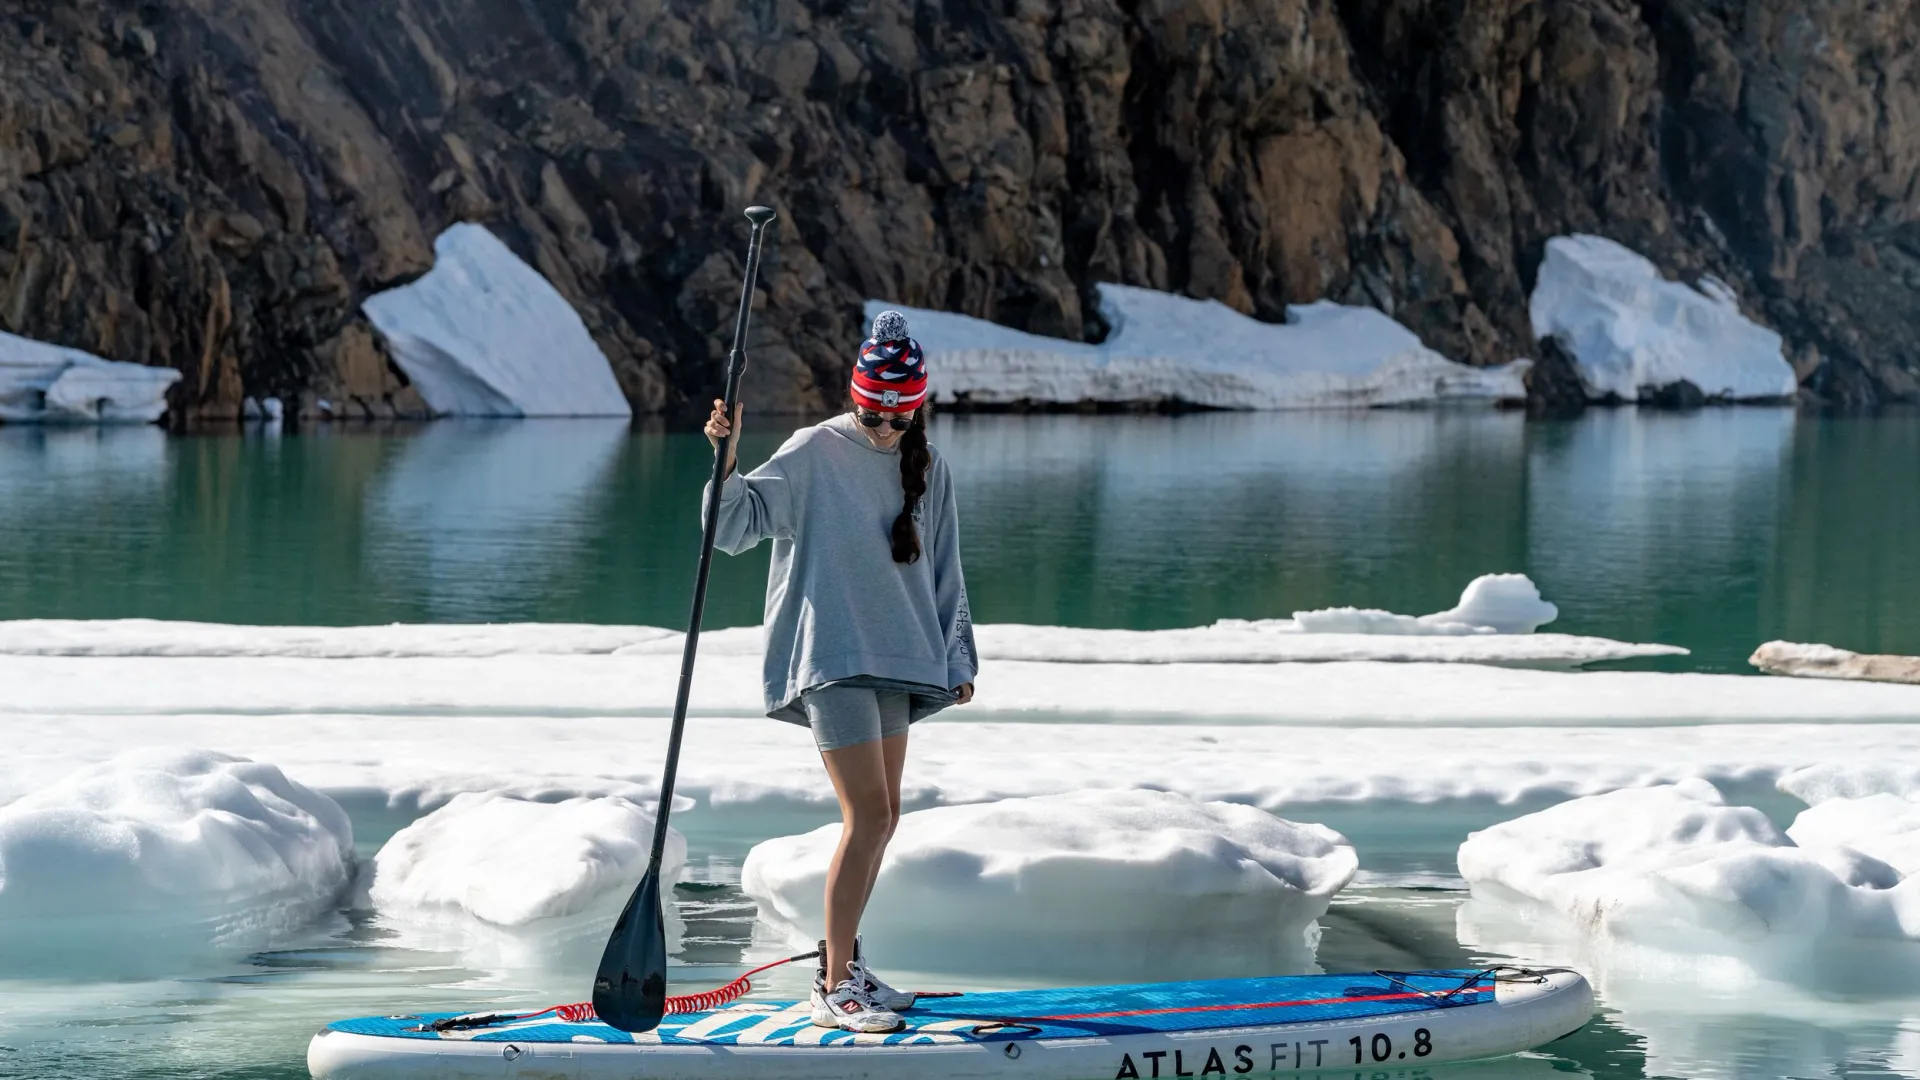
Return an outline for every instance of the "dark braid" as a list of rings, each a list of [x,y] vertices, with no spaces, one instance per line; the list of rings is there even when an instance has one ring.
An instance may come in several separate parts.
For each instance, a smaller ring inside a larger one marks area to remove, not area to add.
[[[900,443],[900,464],[903,492],[903,509],[893,524],[891,531],[892,554],[896,563],[912,563],[920,558],[922,551],[914,520],[914,512],[927,490],[931,456],[926,430],[927,407],[923,404],[915,413],[911,427],[902,435]]]

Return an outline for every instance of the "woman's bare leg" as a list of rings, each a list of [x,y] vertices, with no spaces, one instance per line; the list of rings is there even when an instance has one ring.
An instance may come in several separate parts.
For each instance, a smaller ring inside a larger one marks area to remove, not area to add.
[[[897,781],[891,783],[885,744],[899,742],[899,759],[904,762],[905,738],[876,740],[822,752],[822,757],[843,811],[843,831],[827,874],[825,896],[827,954],[824,958],[828,990],[847,977],[847,964],[853,957],[854,937],[898,811]]]
[[[908,738],[903,734],[898,736],[881,740],[889,802],[889,814],[885,839],[882,841],[880,854],[874,858],[862,902],[862,912],[870,900],[883,860],[886,847],[897,828],[901,812],[901,793]]]

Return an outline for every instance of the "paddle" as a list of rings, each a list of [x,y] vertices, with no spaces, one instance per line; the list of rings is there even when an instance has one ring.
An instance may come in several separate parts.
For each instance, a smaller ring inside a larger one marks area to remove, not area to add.
[[[716,449],[690,617],[660,793],[648,869],[616,921],[596,973],[592,998],[595,1012],[606,1024],[628,1032],[648,1032],[658,1025],[665,1011],[667,952],[659,880],[692,677],[717,529],[721,488],[733,434],[729,432]],[[744,346],[759,263],[763,229],[776,215],[773,209],[755,205],[744,212],[752,227],[742,292],[726,374],[724,416],[733,417],[745,361]]]

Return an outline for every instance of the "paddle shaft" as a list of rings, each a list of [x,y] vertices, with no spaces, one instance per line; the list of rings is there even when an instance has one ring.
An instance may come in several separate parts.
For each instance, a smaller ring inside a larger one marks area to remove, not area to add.
[[[703,534],[678,687],[658,803],[648,873],[658,873],[662,862],[676,778],[711,565],[716,540],[720,503],[730,450],[738,434],[730,428],[716,448],[711,482],[706,496]],[[756,282],[764,228],[774,213],[763,207],[751,207],[747,212],[752,228],[732,347],[729,355],[724,395],[724,413],[731,425],[738,397],[739,384],[745,367],[744,347]]]

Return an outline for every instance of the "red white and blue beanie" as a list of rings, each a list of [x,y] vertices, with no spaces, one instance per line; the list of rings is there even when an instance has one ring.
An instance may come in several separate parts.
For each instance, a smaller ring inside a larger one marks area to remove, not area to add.
[[[871,410],[906,411],[918,408],[926,397],[928,386],[927,371],[921,346],[909,336],[906,317],[895,310],[880,312],[873,322],[871,337],[863,343],[852,377],[851,394],[856,403]]]

